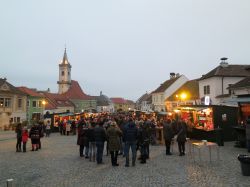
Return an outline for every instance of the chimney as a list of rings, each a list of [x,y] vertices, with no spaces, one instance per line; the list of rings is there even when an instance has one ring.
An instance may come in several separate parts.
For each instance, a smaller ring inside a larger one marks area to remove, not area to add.
[[[221,60],[220,66],[223,67],[228,67],[228,64],[227,59],[229,58],[223,57],[219,60]]]
[[[171,79],[175,78],[175,74],[176,73],[172,72],[170,74],[170,79]]]

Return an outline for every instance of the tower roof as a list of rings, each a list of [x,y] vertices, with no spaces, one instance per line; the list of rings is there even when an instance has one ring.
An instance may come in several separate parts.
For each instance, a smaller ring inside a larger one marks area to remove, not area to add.
[[[65,48],[64,52],[63,59],[60,65],[69,65],[71,68],[71,66],[68,60],[66,48]]]

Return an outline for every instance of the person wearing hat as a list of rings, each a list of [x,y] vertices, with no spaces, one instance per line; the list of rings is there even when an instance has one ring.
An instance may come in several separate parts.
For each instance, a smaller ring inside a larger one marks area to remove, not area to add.
[[[117,126],[116,122],[114,121],[110,123],[110,127],[108,128],[107,133],[108,145],[111,156],[112,167],[113,166],[119,166],[119,164],[117,162],[118,151],[119,151],[121,146],[120,141],[120,137],[122,136],[122,132]]]

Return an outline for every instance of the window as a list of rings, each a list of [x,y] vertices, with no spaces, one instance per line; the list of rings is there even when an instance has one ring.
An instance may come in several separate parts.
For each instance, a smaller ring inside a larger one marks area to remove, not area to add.
[[[208,85],[204,86],[204,95],[210,94],[210,87],[211,86]]]
[[[5,98],[5,107],[9,108],[11,105],[11,99],[9,98]]]
[[[4,105],[4,98],[0,98],[0,107],[3,107]]]
[[[38,107],[41,108],[42,106],[42,101],[38,101]]]
[[[61,73],[61,74],[63,77],[65,73],[64,72],[63,70]]]
[[[37,106],[37,102],[35,101],[32,102],[32,107],[36,108]]]
[[[20,121],[20,117],[17,117],[16,120],[17,123],[21,122]]]
[[[20,97],[18,100],[18,108],[21,108],[22,106],[22,99]]]
[[[70,76],[70,72],[68,72],[69,77]]]
[[[27,107],[31,106],[30,105],[30,101],[28,99],[27,101]]]

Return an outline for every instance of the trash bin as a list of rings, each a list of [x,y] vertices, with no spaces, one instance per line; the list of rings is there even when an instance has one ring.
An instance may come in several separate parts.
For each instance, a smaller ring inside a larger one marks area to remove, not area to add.
[[[250,156],[248,155],[238,155],[238,160],[240,161],[241,165],[242,175],[246,176],[250,176]]]
[[[222,128],[216,128],[215,131],[216,138],[216,142],[218,145],[219,146],[224,146],[224,143],[223,130]]]

